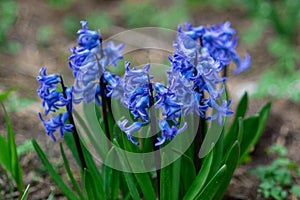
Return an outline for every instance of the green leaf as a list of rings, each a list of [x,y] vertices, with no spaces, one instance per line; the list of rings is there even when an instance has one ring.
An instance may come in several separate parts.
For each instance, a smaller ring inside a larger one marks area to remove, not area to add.
[[[9,171],[10,171],[13,177],[16,182],[19,193],[23,191],[24,185],[22,174],[22,170],[19,162],[17,153],[15,140],[14,135],[12,128],[12,126],[7,112],[2,102],[1,104],[4,111],[7,129],[8,141],[7,139],[8,147],[8,154],[10,158],[10,167],[11,167]]]
[[[231,126],[229,130],[225,136],[224,141],[224,149],[229,149],[232,145],[235,140],[238,139],[239,119],[241,118],[243,119],[246,113],[248,105],[248,95],[246,92],[241,99],[236,109],[234,119]]]
[[[225,192],[229,184],[235,170],[238,164],[239,157],[240,153],[240,146],[238,141],[236,140],[228,152],[224,160],[227,167],[227,170],[225,175],[224,175],[222,184],[219,188],[214,197],[214,199],[221,199]]]
[[[4,137],[1,134],[0,137],[0,145],[1,149],[0,158],[0,163],[8,170],[12,169],[11,168],[10,158],[9,153],[8,144]]]
[[[140,198],[139,193],[136,186],[134,177],[132,173],[124,172],[123,174],[125,178],[125,180],[127,184],[128,188],[132,198],[135,200],[139,200]]]
[[[204,160],[201,168],[199,173],[196,177],[194,181],[191,186],[187,192],[184,197],[184,200],[186,200],[195,199],[195,198],[201,191],[204,186],[205,183],[209,174],[210,169],[212,165],[213,158],[214,152],[213,154],[214,149],[212,149],[210,153],[206,156]]]
[[[29,193],[30,184],[28,184],[20,200],[26,200],[27,199],[28,191]]]
[[[95,180],[91,173],[88,169],[84,169],[83,176],[83,184],[87,195],[89,200],[94,200],[103,199],[103,195],[102,198],[99,193],[97,185],[94,181]]]
[[[153,187],[151,180],[150,175],[149,173],[135,173],[135,178],[136,178],[139,185],[143,194],[145,200],[155,200],[156,198],[156,194]]]
[[[177,159],[176,161],[172,163],[173,167],[172,182],[172,189],[171,193],[172,193],[174,197],[173,199],[175,200],[182,199],[180,198],[179,197],[179,193],[181,184],[180,181],[181,162],[181,159]]]
[[[98,120],[94,104],[84,104],[84,116],[86,120],[86,123],[85,121],[75,109],[73,112],[75,117],[81,127],[86,135],[88,140],[86,141],[93,145],[92,146],[100,157],[103,158],[105,157],[108,151],[106,139],[104,132],[103,132]]]
[[[112,199],[118,199],[119,195],[120,185],[121,172],[117,170],[115,170],[113,169],[111,185],[112,193]]]
[[[135,179],[132,173],[124,172],[123,173],[123,174],[131,196],[134,200],[139,200],[140,198],[139,193],[138,191],[135,183],[136,183]],[[121,163],[121,165],[125,167],[126,169],[126,166],[131,166],[127,163],[126,157],[123,153],[122,151],[117,151],[118,157],[120,158],[118,158]],[[120,146],[116,139],[113,140],[113,141],[116,146],[120,148]]]
[[[60,143],[60,149],[61,153],[64,163],[65,168],[70,179],[72,183],[74,188],[78,194],[80,198],[80,199],[84,199],[84,197],[79,186],[76,181],[70,168],[70,166],[66,156],[64,150],[62,143]]]
[[[100,196],[105,197],[105,195],[103,179],[94,161],[92,156],[87,149],[85,145],[81,145],[84,156],[85,162],[86,160],[87,167],[92,174],[95,182],[98,186],[98,190],[100,194]],[[68,147],[71,151],[74,157],[77,162],[78,166],[81,166],[79,159],[78,153],[77,152],[75,143],[73,138],[72,133],[66,133],[64,137],[64,139]]]
[[[182,155],[181,160],[181,178],[180,184],[181,190],[183,195],[187,194],[186,193],[189,189],[194,180],[195,180],[196,176],[196,172],[193,160],[189,156],[185,154],[180,154]],[[188,153],[187,151],[186,153]]]
[[[212,178],[208,183],[203,189],[201,192],[195,199],[200,200],[204,199],[207,200],[215,200],[214,197],[216,193],[217,193],[219,189],[222,185],[224,181],[225,176],[227,172],[227,168],[226,164],[225,164],[221,166],[221,167]]]
[[[300,198],[300,185],[293,185],[290,191],[292,193],[294,193],[297,198]]]
[[[11,90],[8,90],[2,93],[0,93],[0,102],[3,102],[6,98],[7,100],[7,98],[13,90],[14,89],[9,89]]]
[[[173,191],[172,188],[172,177],[173,173],[172,168],[172,164],[168,165],[161,169],[160,180],[160,199],[163,200],[171,200],[173,199],[173,195],[171,191]],[[163,166],[167,155],[164,153],[162,153],[162,164]]]
[[[248,154],[251,148],[253,143],[253,139],[254,139],[258,129],[259,123],[259,116],[255,115],[256,116],[252,116],[244,120],[244,125],[243,123],[244,128],[241,145],[240,153],[241,153],[240,157],[240,161],[241,163]]]
[[[260,137],[264,129],[267,122],[267,120],[269,116],[271,108],[271,103],[268,103],[258,112],[259,116],[259,126],[256,134],[252,142],[252,145],[255,145]]]
[[[241,147],[241,155],[239,160],[240,164],[248,154],[251,148],[256,144],[262,133],[267,121],[269,114],[271,106],[271,103],[268,103],[259,111],[257,115],[253,116],[250,117],[245,120],[244,121],[244,128],[242,140],[240,147]]]
[[[32,143],[37,153],[43,164],[47,169],[51,176],[54,181],[60,189],[68,199],[76,200],[80,200],[79,199],[72,190],[72,189],[68,187],[66,183],[64,182],[60,176],[55,170],[52,165],[47,158],[43,151],[35,140],[33,138]]]

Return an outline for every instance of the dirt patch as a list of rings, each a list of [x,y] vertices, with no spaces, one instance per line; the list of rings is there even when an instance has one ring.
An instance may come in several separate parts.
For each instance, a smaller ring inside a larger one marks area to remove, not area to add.
[[[62,30],[61,19],[71,12],[81,18],[92,10],[104,10],[114,16],[118,21],[112,29],[112,35],[123,29],[121,14],[118,8],[119,1],[78,1],[66,10],[53,9],[43,1],[35,0],[18,1],[19,7],[19,12],[17,20],[9,35],[9,39],[16,39],[22,46],[20,51],[17,55],[0,54],[0,91],[17,86],[17,92],[20,96],[33,98],[37,99],[36,90],[38,84],[35,78],[40,67],[47,66],[50,72],[59,71],[68,78],[72,76],[67,64],[68,49],[74,45],[74,39]],[[240,166],[235,173],[224,199],[262,199],[256,192],[258,181],[254,176],[247,173],[249,169],[261,164],[266,164],[270,162],[270,158],[265,154],[265,148],[276,142],[285,145],[288,149],[288,156],[294,161],[300,163],[300,158],[298,152],[300,148],[300,105],[293,103],[286,99],[273,100],[272,110],[265,130],[261,138],[251,154],[252,162]],[[62,162],[59,151],[59,142],[53,143],[45,134],[42,124],[38,119],[36,112],[41,111],[40,102],[10,115],[17,143],[20,144],[34,137],[39,143],[51,156],[52,161],[59,166]],[[55,194],[55,199],[65,199],[50,178],[48,173],[43,167],[35,152],[31,152],[21,157],[21,164],[24,170],[24,176],[25,184],[31,184],[31,188],[29,193],[30,199],[46,199],[51,193]],[[264,66],[273,60],[268,54],[263,40],[260,46],[249,51],[242,43],[238,48],[241,55],[248,51],[253,59],[253,67],[250,71],[235,77],[230,77],[228,83],[233,100],[233,110],[240,96],[237,92],[245,81],[256,82],[263,69],[259,66]],[[250,22],[240,8],[232,8],[227,10],[217,11],[205,8],[201,9],[196,8],[193,12],[193,24],[214,24],[226,21],[231,21],[233,27],[240,31],[249,26]],[[36,35],[38,28],[45,24],[49,24],[54,27],[54,34],[48,47],[44,48],[38,45]],[[271,99],[257,100],[250,99],[248,114],[253,114],[258,111],[260,107]],[[0,185],[5,189],[2,196],[8,195],[8,189],[5,185],[5,179],[0,170]],[[0,112],[0,132],[5,133],[4,113]],[[64,176],[65,172],[62,167],[59,172]]]

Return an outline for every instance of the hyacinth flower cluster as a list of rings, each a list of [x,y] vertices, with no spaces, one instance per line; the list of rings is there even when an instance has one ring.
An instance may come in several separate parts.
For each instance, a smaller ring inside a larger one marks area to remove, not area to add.
[[[120,78],[106,70],[107,66],[111,65],[117,66],[117,60],[122,59],[122,55],[119,53],[123,50],[124,46],[123,44],[116,46],[110,41],[104,48],[102,38],[99,32],[90,30],[88,29],[86,21],[81,21],[82,27],[77,33],[79,35],[78,39],[78,43],[79,47],[74,47],[70,49],[72,54],[69,59],[70,60],[69,65],[72,70],[73,68],[73,74],[75,79],[74,90],[73,94],[74,96],[73,102],[77,104],[83,101],[86,103],[89,103],[95,100],[97,104],[101,106],[100,95],[101,97],[101,89],[106,91],[102,91],[108,96],[111,95],[113,90],[117,85]],[[101,85],[105,85],[106,87],[101,88]]]
[[[171,140],[189,125],[185,122],[180,125],[180,119],[189,114],[196,114],[207,120],[217,120],[222,125],[223,118],[234,113],[229,109],[230,101],[218,102],[225,90],[224,82],[226,77],[220,77],[220,72],[233,60],[237,66],[236,74],[250,67],[250,57],[246,55],[245,60],[241,61],[237,54],[235,49],[237,42],[234,29],[231,28],[229,22],[207,28],[202,26],[193,28],[191,24],[185,23],[185,29],[179,25],[177,38],[174,42],[174,54],[169,59],[172,67],[167,71],[168,79],[167,85],[153,81],[153,77],[149,73],[149,63],[141,69],[130,67],[130,62],[125,62],[125,73],[122,78],[108,71],[107,67],[112,64],[117,67],[117,60],[122,59],[121,51],[125,48],[123,44],[115,46],[113,42],[109,42],[104,47],[102,38],[99,32],[88,29],[87,22],[82,21],[82,28],[78,32],[78,47],[74,47],[70,50],[72,54],[69,59],[69,65],[73,72],[75,80],[73,88],[68,90],[69,94],[63,95],[55,94],[60,101],[49,100],[40,90],[47,87],[51,88],[62,80],[61,78],[44,80],[46,75],[42,72],[38,78],[40,84],[39,93],[47,112],[54,111],[60,106],[69,105],[70,109],[72,103],[90,103],[94,101],[106,111],[104,107],[107,103],[107,98],[117,98],[132,114],[135,121],[128,125],[128,119],[118,122],[119,126],[133,144],[137,145],[140,143],[131,135],[146,125],[151,123],[150,109],[154,107],[161,113],[158,118],[153,118],[161,131],[154,146],[163,145],[166,141]],[[59,119],[56,119],[50,123],[41,118],[45,125],[47,133],[53,138],[54,127],[61,127],[61,134],[71,128],[67,125],[63,125],[68,117],[67,114],[61,114]],[[214,111],[213,116],[206,116],[206,111],[211,107]],[[53,126],[59,120],[59,126]],[[56,77],[54,74],[49,77]]]
[[[47,75],[46,68],[41,68],[40,71],[39,76],[36,77],[41,86],[38,89],[38,94],[42,101],[42,105],[45,109],[44,116],[46,116],[50,113],[52,114],[59,113],[55,116],[51,116],[49,120],[45,120],[40,112],[38,114],[39,118],[43,123],[46,130],[47,135],[49,135],[55,142],[56,140],[55,134],[54,136],[55,131],[59,129],[60,137],[64,137],[64,132],[73,132],[73,125],[67,123],[69,116],[72,111],[72,96],[73,88],[65,87],[60,76],[56,74]],[[60,86],[62,89],[62,91],[58,90]],[[61,110],[66,111],[62,113]]]

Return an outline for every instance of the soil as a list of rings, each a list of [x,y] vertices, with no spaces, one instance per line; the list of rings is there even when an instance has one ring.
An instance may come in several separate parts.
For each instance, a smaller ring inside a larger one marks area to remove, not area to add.
[[[38,84],[35,78],[41,66],[47,66],[50,72],[60,72],[71,82],[72,73],[67,64],[68,49],[75,45],[75,37],[67,34],[63,30],[62,19],[70,13],[82,19],[91,11],[104,11],[111,14],[116,23],[111,28],[108,34],[115,34],[126,29],[123,16],[119,8],[120,1],[99,1],[95,0],[81,1],[75,1],[68,7],[64,9],[56,9],[47,4],[46,1],[34,0],[18,1],[18,15],[15,24],[9,32],[8,39],[18,41],[21,45],[20,51],[16,54],[0,53],[0,92],[12,87],[17,88],[16,93],[21,98],[34,98],[37,102],[15,112],[9,111],[17,144],[21,144],[28,140],[36,139],[46,152],[50,154],[50,159],[59,167],[62,163],[59,151],[59,142],[54,143],[45,134],[42,124],[39,120],[36,113],[42,110],[36,92]],[[288,147],[288,157],[300,164],[300,158],[298,152],[300,148],[300,104],[294,103],[287,99],[255,99],[251,98],[249,104],[248,115],[254,114],[265,102],[272,101],[272,108],[267,125],[260,140],[251,153],[252,161],[240,166],[235,173],[224,199],[264,199],[256,191],[259,182],[256,177],[248,173],[249,169],[262,164],[270,163],[271,159],[266,153],[265,149],[276,142]],[[244,91],[254,92],[250,86],[256,83],[263,71],[263,66],[273,62],[273,58],[267,53],[266,38],[272,35],[272,31],[266,31],[264,39],[257,45],[249,50],[244,44],[240,43],[238,47],[239,54],[243,55],[246,51],[251,55],[253,63],[252,69],[237,76],[230,76],[228,82],[229,91],[233,101],[232,109],[234,110],[237,103]],[[53,182],[34,151],[30,151],[22,156],[20,161],[22,166],[25,185],[30,184],[29,199],[46,199],[51,194],[55,195],[54,199],[65,199]],[[205,25],[214,24],[226,21],[231,21],[233,27],[239,32],[247,28],[251,22],[241,8],[233,7],[229,9],[215,10],[207,8],[193,8],[192,13],[192,23]],[[36,34],[42,25],[51,25],[55,29],[48,44],[42,45],[37,42]],[[1,194],[4,200],[10,195],[6,184],[4,175],[0,172],[0,185],[3,189]],[[1,110],[0,115],[0,132],[5,134],[6,127],[3,114]],[[61,166],[60,171],[63,177],[66,173]],[[14,197],[18,199],[18,194],[14,191]],[[75,173],[80,170],[74,167]]]

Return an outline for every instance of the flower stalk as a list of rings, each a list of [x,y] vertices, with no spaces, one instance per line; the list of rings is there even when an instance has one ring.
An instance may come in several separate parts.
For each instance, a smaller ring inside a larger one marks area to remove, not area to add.
[[[83,151],[81,145],[80,138],[78,133],[76,127],[72,112],[70,111],[72,110],[71,107],[72,106],[70,103],[66,105],[67,110],[69,117],[69,122],[74,126],[72,127],[73,133],[72,133],[75,143],[77,152],[80,160],[81,166],[83,170],[87,168],[87,165],[84,156]],[[60,81],[63,90],[63,94],[64,98],[67,98],[66,91],[66,86],[64,84],[63,79],[60,75],[61,83]]]
[[[152,83],[151,83],[149,74],[148,74],[149,92],[149,97],[150,123],[151,132],[152,137],[151,137],[154,151],[159,151],[159,146],[154,144],[158,143],[156,137],[153,136],[156,135],[157,131],[156,126],[156,120],[155,111],[152,107],[154,106],[154,102],[153,87]],[[161,162],[161,161],[160,157],[155,156],[155,165],[157,177],[157,190],[158,196],[160,199],[160,166],[158,166]]]

